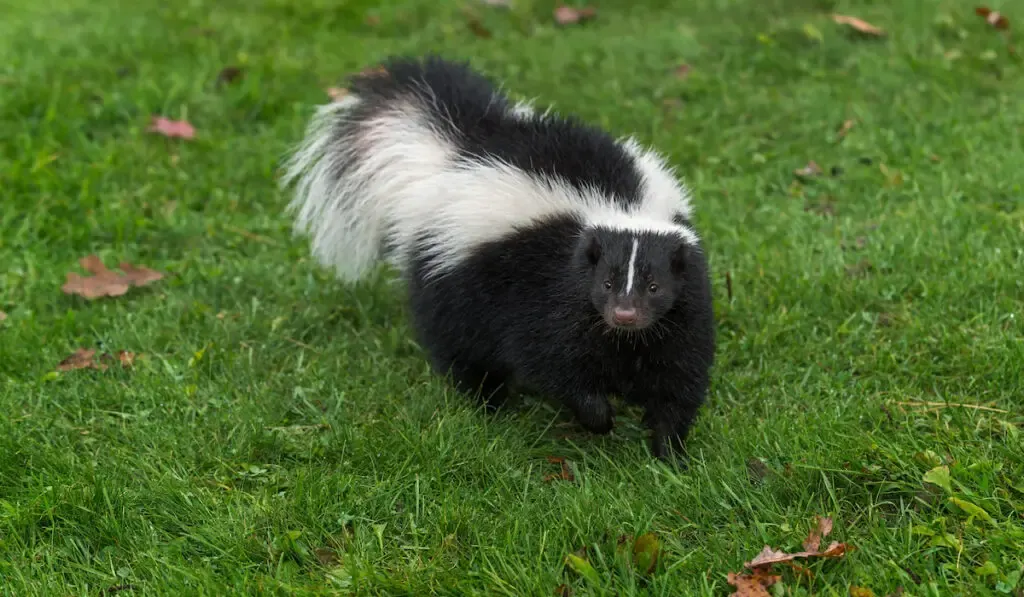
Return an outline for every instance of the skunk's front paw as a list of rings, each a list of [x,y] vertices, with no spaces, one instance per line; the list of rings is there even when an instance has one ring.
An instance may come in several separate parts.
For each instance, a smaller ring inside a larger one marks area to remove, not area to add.
[[[592,433],[601,434],[608,434],[614,426],[614,411],[607,398],[603,396],[589,395],[580,400],[575,410],[577,418],[583,427]]]

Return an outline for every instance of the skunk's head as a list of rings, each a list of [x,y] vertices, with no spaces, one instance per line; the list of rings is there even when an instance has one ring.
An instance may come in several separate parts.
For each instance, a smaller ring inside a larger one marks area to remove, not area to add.
[[[611,329],[627,332],[647,330],[675,306],[684,295],[687,279],[691,269],[699,269],[701,254],[691,239],[674,233],[620,230],[593,227],[585,230],[577,247],[577,265],[585,272],[591,303]]]

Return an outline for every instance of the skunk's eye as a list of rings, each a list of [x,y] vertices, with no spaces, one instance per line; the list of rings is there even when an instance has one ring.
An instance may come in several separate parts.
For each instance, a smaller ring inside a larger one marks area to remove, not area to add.
[[[603,284],[604,288],[609,290],[612,288],[612,284],[610,280],[605,280]]]
[[[649,293],[653,294],[657,292],[659,288],[657,284],[651,283],[648,288]]]

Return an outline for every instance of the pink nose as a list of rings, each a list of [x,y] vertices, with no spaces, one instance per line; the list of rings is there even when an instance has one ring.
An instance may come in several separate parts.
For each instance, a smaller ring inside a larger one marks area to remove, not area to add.
[[[613,315],[614,321],[619,324],[630,325],[636,322],[637,318],[637,312],[635,308],[630,308],[626,309],[620,308],[614,308]]]

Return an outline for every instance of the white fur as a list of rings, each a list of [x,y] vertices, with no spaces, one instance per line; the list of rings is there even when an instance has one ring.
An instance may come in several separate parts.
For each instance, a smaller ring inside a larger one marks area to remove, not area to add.
[[[381,259],[381,245],[386,242],[397,247],[388,260],[402,271],[412,248],[422,251],[429,260],[429,274],[439,274],[456,265],[482,243],[501,238],[536,221],[559,215],[574,215],[583,225],[640,233],[674,234],[695,245],[698,236],[689,228],[672,223],[673,215],[690,213],[687,195],[658,157],[630,139],[622,145],[637,158],[644,180],[642,201],[628,210],[595,189],[581,191],[560,179],[531,174],[495,159],[468,160],[457,157],[455,149],[421,107],[432,98],[409,97],[359,125],[358,132],[339,144],[332,134],[333,125],[361,101],[352,95],[320,109],[308,128],[306,140],[291,157],[283,184],[299,180],[290,208],[296,213],[295,231],[312,235],[312,253],[324,265],[333,266],[341,279],[356,280],[364,275]],[[332,183],[332,172],[341,159],[358,154],[357,167],[340,180]],[[519,103],[510,111],[519,118],[537,117],[528,103]],[[413,245],[424,236],[427,242]]]
[[[632,240],[632,244],[630,257],[628,265],[627,282],[625,292],[627,295],[631,293],[633,286],[635,277],[636,261],[638,251],[639,239],[635,237]]]

